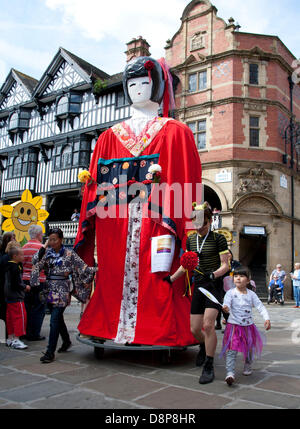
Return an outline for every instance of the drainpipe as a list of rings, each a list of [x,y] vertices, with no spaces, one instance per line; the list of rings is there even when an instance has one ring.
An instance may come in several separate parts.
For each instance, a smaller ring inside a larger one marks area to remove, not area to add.
[[[292,219],[291,228],[291,233],[292,253],[292,264],[291,273],[294,269],[295,255],[295,248],[294,225],[295,210],[294,197],[294,129],[293,106],[293,95],[294,83],[291,76],[288,77],[290,92],[290,110],[291,114],[290,123],[290,134],[291,156],[291,170],[292,168],[291,177],[291,215]]]

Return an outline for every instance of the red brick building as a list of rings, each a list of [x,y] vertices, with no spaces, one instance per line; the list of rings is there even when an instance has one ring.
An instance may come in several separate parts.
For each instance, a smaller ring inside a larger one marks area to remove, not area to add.
[[[233,234],[232,247],[235,257],[251,267],[258,283],[271,273],[276,264],[280,262],[286,271],[290,272],[293,260],[300,260],[300,202],[298,197],[300,189],[297,151],[293,152],[294,161],[292,170],[291,138],[295,145],[300,135],[300,89],[295,78],[295,57],[277,36],[242,33],[232,17],[228,23],[217,16],[217,9],[207,0],[192,0],[183,12],[180,29],[166,45],[166,60],[180,79],[176,97],[176,116],[193,130],[203,166],[203,181],[205,185],[205,199],[222,212],[223,227]],[[289,132],[292,117],[293,133]]]

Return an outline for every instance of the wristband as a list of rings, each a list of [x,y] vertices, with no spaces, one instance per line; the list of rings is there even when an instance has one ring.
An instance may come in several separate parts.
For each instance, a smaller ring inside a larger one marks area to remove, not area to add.
[[[162,279],[167,282],[171,285],[172,285],[171,276],[169,275],[164,278]]]

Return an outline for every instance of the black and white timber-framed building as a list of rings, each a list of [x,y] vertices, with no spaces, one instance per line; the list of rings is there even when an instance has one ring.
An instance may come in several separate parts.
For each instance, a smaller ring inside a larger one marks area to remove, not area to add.
[[[78,172],[89,167],[91,156],[99,135],[114,124],[130,117],[130,107],[125,101],[122,84],[122,73],[111,76],[61,47],[53,60],[39,81],[16,70],[12,69],[1,88],[0,97],[0,204],[11,204],[19,199],[25,189],[29,189],[33,194],[43,196],[43,207],[49,211],[48,225],[63,227],[66,237],[74,237],[76,224],[69,222],[74,209],[80,209],[81,185],[78,180]]]

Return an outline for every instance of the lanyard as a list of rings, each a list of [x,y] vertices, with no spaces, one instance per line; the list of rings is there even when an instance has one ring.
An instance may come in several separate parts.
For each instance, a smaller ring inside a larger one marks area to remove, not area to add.
[[[200,256],[202,252],[204,245],[211,231],[210,232],[210,227],[209,230],[203,241],[201,245],[201,247],[199,250],[199,235],[197,235],[197,251],[199,255]]]

